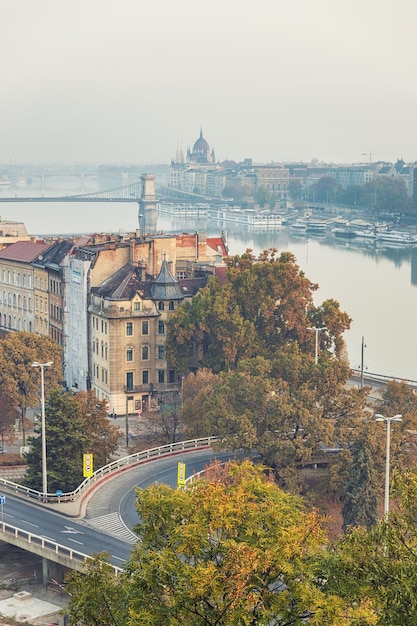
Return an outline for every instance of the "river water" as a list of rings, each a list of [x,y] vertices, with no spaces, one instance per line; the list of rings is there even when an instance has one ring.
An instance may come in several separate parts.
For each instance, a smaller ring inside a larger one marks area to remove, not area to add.
[[[417,315],[417,248],[393,249],[370,246],[360,247],[355,243],[338,240],[331,236],[322,239],[290,236],[286,227],[274,232],[252,232],[246,227],[219,223],[213,220],[182,220],[161,214],[157,219],[156,232],[178,233],[200,231],[212,236],[226,232],[230,254],[241,254],[248,248],[257,253],[269,248],[276,248],[280,251],[291,251],[295,256],[298,264],[310,280],[320,286],[315,296],[316,305],[328,298],[335,298],[352,319],[351,329],[345,334],[351,368],[360,368],[362,337],[365,341],[364,366],[369,372],[417,381]],[[1,219],[23,221],[29,233],[38,235],[107,232],[119,233],[133,231],[138,227],[138,206],[134,203],[60,203],[56,202],[25,203],[0,203]],[[12,197],[11,188],[0,189],[0,197]],[[58,189],[53,195],[64,195],[64,190]],[[19,195],[28,195],[27,190],[19,191]]]

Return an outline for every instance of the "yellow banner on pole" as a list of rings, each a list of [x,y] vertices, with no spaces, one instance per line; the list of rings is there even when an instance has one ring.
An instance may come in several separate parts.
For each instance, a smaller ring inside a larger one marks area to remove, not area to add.
[[[178,486],[184,486],[186,482],[186,464],[182,462],[178,462]]]
[[[86,477],[91,477],[93,473],[93,454],[87,453],[88,454],[83,454],[83,476]]]

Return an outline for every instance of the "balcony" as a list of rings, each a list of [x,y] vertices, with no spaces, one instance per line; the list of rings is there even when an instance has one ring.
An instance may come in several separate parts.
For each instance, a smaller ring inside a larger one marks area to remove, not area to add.
[[[123,387],[126,394],[137,393],[149,393],[158,392],[179,391],[181,386],[181,382],[180,381],[173,383],[151,383],[138,385],[128,386]]]

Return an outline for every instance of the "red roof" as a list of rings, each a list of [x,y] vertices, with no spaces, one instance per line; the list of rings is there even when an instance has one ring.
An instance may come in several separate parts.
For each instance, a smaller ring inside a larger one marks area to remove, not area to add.
[[[228,252],[224,241],[222,237],[207,237],[207,245],[208,245],[217,252],[221,253],[222,257],[224,257],[228,256]]]
[[[2,250],[0,250],[0,259],[4,259],[9,260],[25,262],[31,262],[45,250],[50,247],[50,244],[35,242],[20,241],[6,247]]]

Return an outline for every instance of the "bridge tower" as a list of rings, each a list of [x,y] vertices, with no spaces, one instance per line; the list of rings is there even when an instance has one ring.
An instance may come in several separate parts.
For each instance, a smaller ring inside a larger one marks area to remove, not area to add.
[[[152,174],[143,174],[141,177],[141,196],[139,202],[139,211],[138,213],[139,229],[142,235],[142,223],[146,216],[150,214],[156,214],[157,204],[155,193],[155,176]]]

